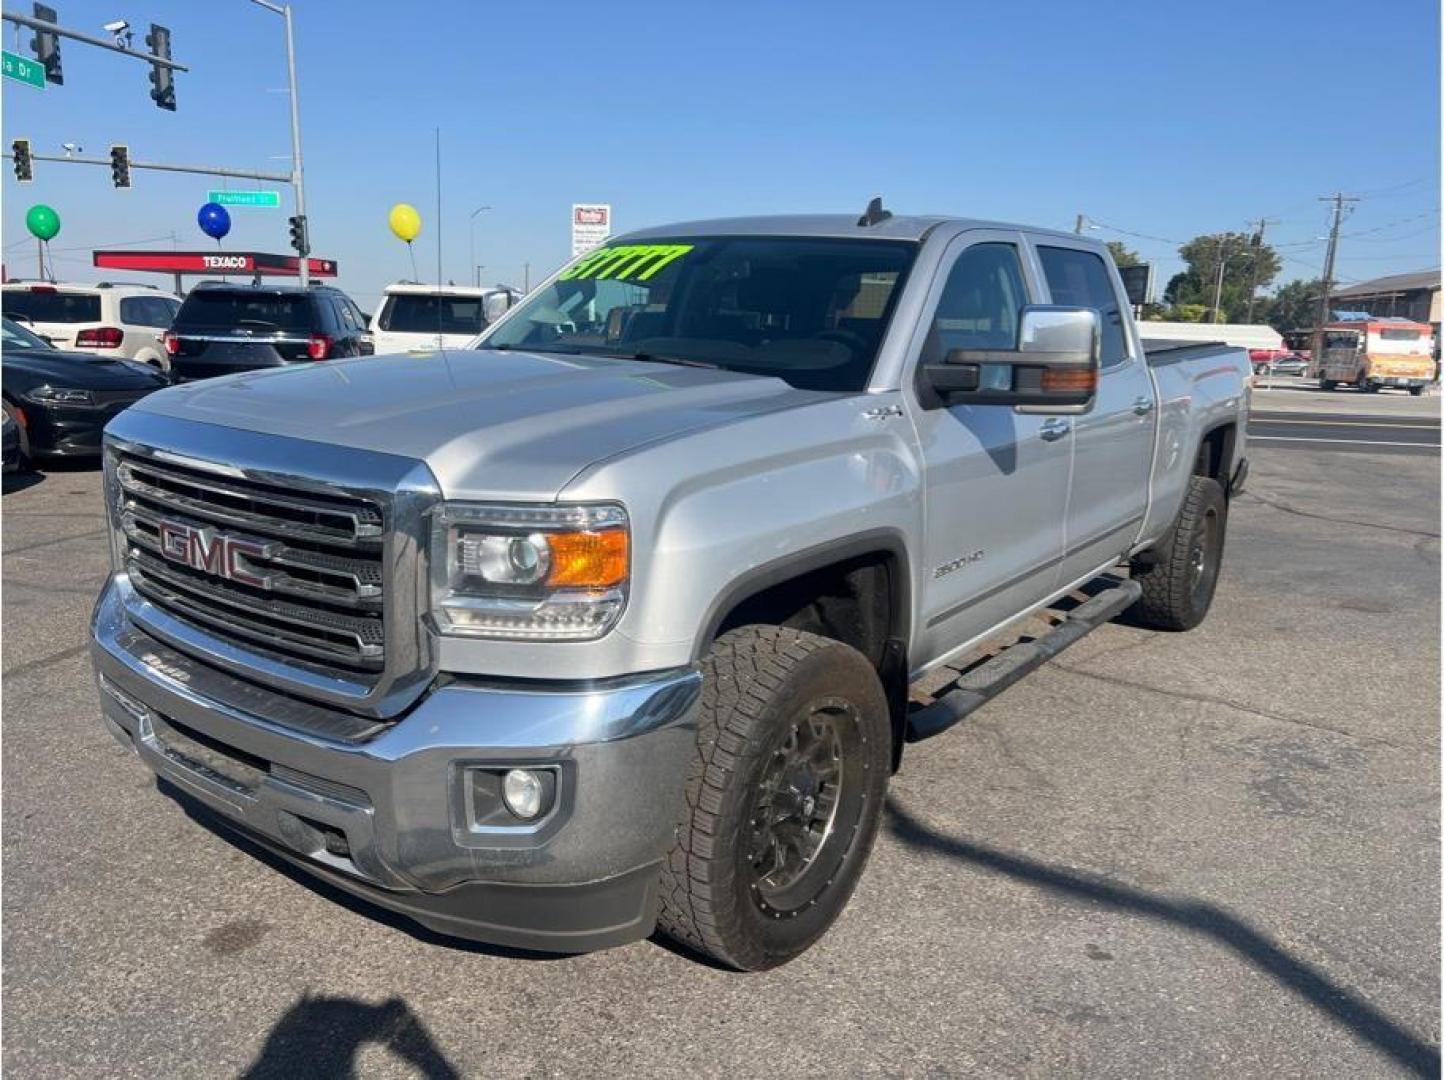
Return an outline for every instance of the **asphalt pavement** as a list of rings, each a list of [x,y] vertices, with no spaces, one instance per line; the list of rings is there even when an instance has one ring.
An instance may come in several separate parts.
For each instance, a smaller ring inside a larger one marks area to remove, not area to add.
[[[101,727],[85,646],[85,620],[107,565],[97,473],[80,469],[7,484],[3,504],[4,1071],[7,1077],[753,1075],[1346,1077],[1437,1074],[1439,1059],[1439,457],[1434,453],[1258,440],[1249,491],[1233,504],[1224,574],[1211,618],[1187,635],[1108,625],[941,737],[911,748],[892,787],[885,826],[859,891],[833,932],[795,963],[757,976],[722,972],[656,940],[582,957],[543,959],[446,941],[308,883],[192,820]]]

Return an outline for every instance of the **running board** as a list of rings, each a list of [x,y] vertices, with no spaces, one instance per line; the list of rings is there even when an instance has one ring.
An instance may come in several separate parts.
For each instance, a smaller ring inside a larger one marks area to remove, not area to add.
[[[959,677],[953,689],[908,717],[907,742],[916,742],[939,734],[951,727],[1019,680],[1134,604],[1142,594],[1142,586],[1136,581],[1126,578],[1116,586],[1098,593],[1069,612],[1065,620],[1032,641],[1011,646]]]

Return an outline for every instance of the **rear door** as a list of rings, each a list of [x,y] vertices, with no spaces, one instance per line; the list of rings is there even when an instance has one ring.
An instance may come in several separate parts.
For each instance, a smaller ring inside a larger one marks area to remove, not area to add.
[[[1010,406],[928,403],[911,381],[904,391],[914,418],[924,467],[925,521],[915,664],[930,663],[1046,598],[1057,582],[1072,446],[1065,420],[1018,413]],[[1009,349],[1015,347],[1021,308],[1040,297],[1039,282],[1029,269],[1019,233],[976,229],[953,240],[930,290],[923,319],[913,344],[915,365],[940,361],[947,351],[957,348]]]
[[[1076,580],[1116,558],[1131,546],[1141,527],[1146,509],[1155,435],[1155,392],[1143,352],[1130,333],[1122,284],[1109,262],[1090,246],[1051,237],[1038,238],[1033,247],[1052,304],[1094,308],[1100,315],[1102,334],[1102,368],[1095,406],[1088,412],[1072,418],[1074,452],[1072,479],[1067,505],[1062,584]]]

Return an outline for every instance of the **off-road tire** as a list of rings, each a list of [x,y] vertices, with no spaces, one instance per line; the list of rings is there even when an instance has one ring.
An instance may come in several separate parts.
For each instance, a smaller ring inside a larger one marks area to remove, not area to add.
[[[792,959],[818,940],[840,914],[860,877],[879,824],[891,764],[891,728],[885,693],[875,669],[861,653],[845,644],[810,633],[755,624],[732,630],[716,639],[702,664],[704,677],[695,755],[685,785],[685,801],[675,843],[661,873],[659,928],[676,941],[738,970],[769,969]],[[846,717],[852,740],[839,742],[841,795],[834,794],[838,807],[827,836],[800,885],[818,884],[818,892],[792,910],[768,907],[750,856],[764,779],[783,756],[798,717],[813,717],[821,707]]]
[[[1141,625],[1157,630],[1182,631],[1194,628],[1206,617],[1215,591],[1224,547],[1228,508],[1223,489],[1217,481],[1206,477],[1192,476],[1179,513],[1171,529],[1154,548],[1132,561],[1132,577],[1142,585],[1142,595],[1129,613],[1130,619]],[[1200,551],[1203,559],[1201,575],[1198,566]]]

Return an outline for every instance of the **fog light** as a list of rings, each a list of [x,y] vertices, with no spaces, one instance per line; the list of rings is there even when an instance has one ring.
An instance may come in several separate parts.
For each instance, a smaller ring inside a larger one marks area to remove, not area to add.
[[[509,810],[517,817],[528,820],[536,817],[542,811],[545,786],[542,776],[535,771],[522,769],[512,769],[505,774],[503,781],[503,798]]]

